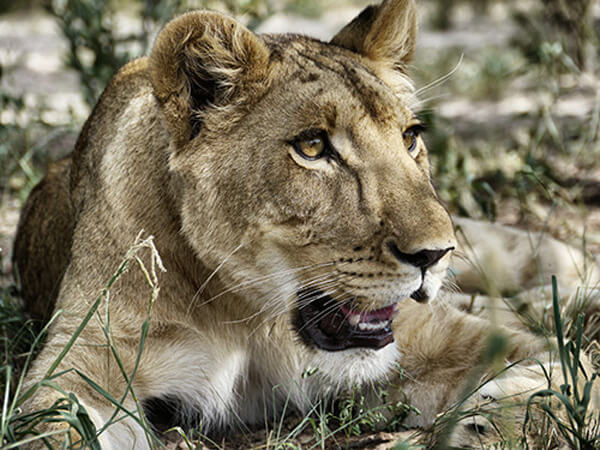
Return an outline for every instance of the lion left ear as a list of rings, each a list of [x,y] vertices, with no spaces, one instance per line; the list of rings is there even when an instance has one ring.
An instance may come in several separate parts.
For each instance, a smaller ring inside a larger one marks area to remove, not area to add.
[[[385,0],[379,5],[369,6],[364,10],[351,22],[347,25],[331,40],[332,44],[351,50],[387,67],[404,72],[412,60],[416,46],[416,39],[418,27],[416,8],[414,0]]]
[[[229,120],[233,122],[234,112],[243,110],[243,105],[251,103],[250,95],[259,95],[266,85],[269,71],[269,51],[261,39],[238,22],[222,14],[205,11],[198,11],[185,14],[169,22],[159,34],[149,58],[149,73],[155,96],[162,109],[173,139],[178,147],[183,146],[198,134],[203,125],[206,112],[217,108],[230,110]]]

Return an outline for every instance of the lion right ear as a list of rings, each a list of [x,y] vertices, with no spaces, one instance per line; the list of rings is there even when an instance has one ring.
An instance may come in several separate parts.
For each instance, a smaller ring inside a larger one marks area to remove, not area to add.
[[[231,107],[239,109],[248,101],[248,96],[260,92],[267,79],[270,53],[260,38],[233,19],[218,13],[202,11],[184,14],[168,23],[159,34],[149,59],[149,72],[155,95],[161,105],[170,131],[177,146],[183,146],[198,134],[202,126],[204,112],[212,107]]]
[[[415,50],[418,25],[415,0],[383,0],[381,4],[367,7],[351,22],[347,25],[331,40],[332,44],[345,48],[366,57],[375,62],[387,68],[405,72],[412,59]]]

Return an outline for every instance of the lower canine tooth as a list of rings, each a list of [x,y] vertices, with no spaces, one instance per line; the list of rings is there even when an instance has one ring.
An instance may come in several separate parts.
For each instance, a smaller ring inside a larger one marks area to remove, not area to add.
[[[360,321],[360,314],[352,314],[354,315],[350,315],[348,318],[349,323],[353,326],[356,326]]]

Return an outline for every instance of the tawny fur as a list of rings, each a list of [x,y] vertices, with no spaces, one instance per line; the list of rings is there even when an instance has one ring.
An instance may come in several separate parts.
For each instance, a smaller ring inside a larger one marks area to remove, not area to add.
[[[200,417],[205,430],[219,430],[242,422],[259,425],[267,410],[279,410],[286,401],[303,413],[319,398],[332,396],[357,384],[388,383],[395,397],[408,399],[423,414],[409,418],[411,425],[427,426],[462,394],[486,347],[491,322],[457,311],[450,301],[421,305],[408,298],[421,283],[421,271],[396,260],[385,244],[392,241],[405,253],[456,246],[452,223],[430,183],[426,148],[421,140],[411,153],[402,132],[414,121],[415,96],[405,70],[414,52],[417,24],[413,0],[389,0],[367,10],[327,44],[300,36],[257,36],[232,19],[216,13],[193,12],[173,20],[161,32],[150,56],[129,63],[112,79],[84,127],[71,158],[53,169],[31,196],[20,221],[14,259],[24,284],[24,295],[32,314],[46,321],[52,309],[63,310],[50,329],[46,345],[28,374],[28,384],[38,381],[67,342],[139,233],[152,236],[167,270],[159,276],[160,293],[151,315],[151,327],[132,387],[140,400],[164,397],[179,400],[182,412]],[[395,342],[380,350],[362,349],[328,352],[304,345],[291,324],[297,290],[318,281],[340,299],[354,298],[362,309],[377,309],[399,300],[401,309],[394,323]],[[127,371],[132,372],[151,293],[143,273],[132,268],[119,279],[98,311],[109,310],[113,340]],[[104,341],[102,315],[90,321],[58,370],[74,367],[91,377],[116,398],[121,398],[127,386]],[[342,161],[308,161],[295,153],[289,141],[309,127],[326,130]],[[99,429],[110,416],[114,408],[72,371],[57,380],[63,389],[76,394]],[[106,448],[145,448],[149,445],[141,428],[129,418],[104,431],[99,439]],[[520,252],[518,264],[492,249],[502,267],[488,274],[498,292],[527,285],[514,267],[528,268],[534,253]],[[507,327],[509,363],[533,356],[549,362],[545,341]],[[500,391],[519,394],[523,377],[544,388],[545,380],[524,362],[485,390],[485,399]],[[450,258],[448,254],[425,273],[423,289],[433,299],[439,290]],[[490,237],[483,226],[468,223],[475,244],[513,235],[498,228]],[[30,410],[51,405],[58,393],[44,388],[25,406]],[[456,264],[459,282],[478,289],[472,266]],[[459,444],[473,442],[472,430],[459,427],[453,439]],[[576,283],[566,264],[558,267],[570,277],[562,282]],[[136,410],[131,396],[126,396],[125,407]],[[508,268],[508,282],[495,276]],[[308,369],[318,369],[314,376],[302,377]],[[399,380],[396,365],[402,366],[405,376]],[[482,258],[488,261],[490,252],[483,248]],[[149,265],[150,255],[140,256]]]

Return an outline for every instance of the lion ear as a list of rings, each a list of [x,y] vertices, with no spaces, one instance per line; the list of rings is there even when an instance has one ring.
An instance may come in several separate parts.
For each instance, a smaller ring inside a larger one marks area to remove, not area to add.
[[[367,7],[351,22],[347,25],[331,40],[332,44],[342,47],[360,54],[376,62],[381,63],[391,68],[405,72],[407,66],[412,60],[416,45],[416,39],[418,26],[416,8],[414,0],[384,0],[381,4]]]
[[[203,11],[188,13],[169,22],[158,35],[149,59],[149,73],[155,96],[161,105],[172,136],[178,146],[184,145],[198,133],[202,127],[204,114],[209,108],[238,107],[246,103],[249,95],[256,95],[267,78],[269,51],[259,37],[233,19],[217,13]]]

